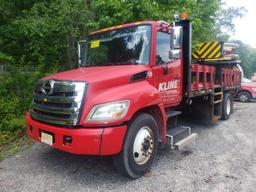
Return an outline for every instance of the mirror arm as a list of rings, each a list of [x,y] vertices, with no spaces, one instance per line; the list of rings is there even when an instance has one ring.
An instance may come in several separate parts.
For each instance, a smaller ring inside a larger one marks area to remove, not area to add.
[[[173,59],[173,55],[174,45],[174,28],[172,28],[171,31],[171,41],[169,53],[169,59]]]
[[[81,49],[80,42],[78,42],[78,43],[78,67],[81,67],[81,52],[80,47]]]
[[[81,44],[86,43],[86,40],[82,40],[78,42],[78,67],[81,67],[81,63],[82,65],[81,60]]]

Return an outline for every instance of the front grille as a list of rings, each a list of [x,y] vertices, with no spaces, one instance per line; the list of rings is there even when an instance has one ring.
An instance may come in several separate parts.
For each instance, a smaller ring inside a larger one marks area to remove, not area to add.
[[[64,81],[54,80],[39,80],[36,84],[34,90],[33,99],[30,110],[30,114],[33,119],[50,124],[68,127],[72,127],[78,124],[80,119],[80,111],[82,103],[84,96],[84,92],[86,84],[85,82]]]

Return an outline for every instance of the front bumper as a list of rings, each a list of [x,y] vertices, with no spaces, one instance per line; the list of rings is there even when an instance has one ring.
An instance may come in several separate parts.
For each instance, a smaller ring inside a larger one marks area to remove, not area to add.
[[[29,113],[27,113],[26,116],[27,132],[29,137],[36,141],[41,142],[41,132],[43,131],[48,132],[54,134],[54,141],[51,147],[64,151],[76,154],[99,155],[113,155],[118,153],[121,151],[124,137],[127,129],[126,125],[112,127],[102,128],[88,128],[72,129],[57,127],[49,125],[36,121],[31,118]],[[72,143],[67,146],[64,142],[64,136],[72,136]]]
[[[252,94],[252,99],[256,99],[256,94]]]

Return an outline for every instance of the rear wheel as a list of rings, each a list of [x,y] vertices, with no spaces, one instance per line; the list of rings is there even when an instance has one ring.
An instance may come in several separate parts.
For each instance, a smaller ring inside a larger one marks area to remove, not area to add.
[[[153,162],[157,152],[158,138],[158,131],[157,124],[154,118],[150,114],[143,113],[136,117],[131,123],[128,127],[127,135],[126,136],[121,153],[114,157],[114,164],[117,169],[123,174],[129,177],[134,179],[139,177],[143,175],[149,168]]]
[[[243,91],[239,93],[238,92],[238,97],[239,101],[244,102],[249,102],[251,98],[251,95],[247,92]]]
[[[231,94],[229,93],[224,93],[222,107],[222,119],[225,120],[229,119],[230,116],[233,112],[233,98]]]

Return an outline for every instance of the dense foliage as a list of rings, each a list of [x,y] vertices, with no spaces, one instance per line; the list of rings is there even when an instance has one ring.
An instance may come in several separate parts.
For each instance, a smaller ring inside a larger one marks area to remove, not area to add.
[[[171,22],[174,15],[184,11],[188,12],[193,23],[194,27],[194,41],[204,41],[216,39],[227,39],[227,33],[222,32],[221,28],[228,29],[224,32],[230,32],[233,28],[232,18],[243,15],[243,10],[234,8],[226,10],[222,9],[220,0],[115,0],[53,0],[49,1],[45,0],[1,0],[0,9],[0,114],[0,145],[17,135],[21,130],[24,130],[24,116],[25,112],[29,107],[33,84],[39,78],[48,74],[69,69],[76,67],[76,42],[81,39],[89,32],[99,28],[130,22],[141,20],[165,20]],[[223,13],[228,14],[228,17],[224,17]]]
[[[236,52],[239,56],[241,61],[242,61],[241,65],[243,69],[244,73],[244,76],[250,79],[256,72],[256,48],[253,48],[246,44],[240,41],[237,40],[232,42],[236,43],[240,46],[236,49]]]

